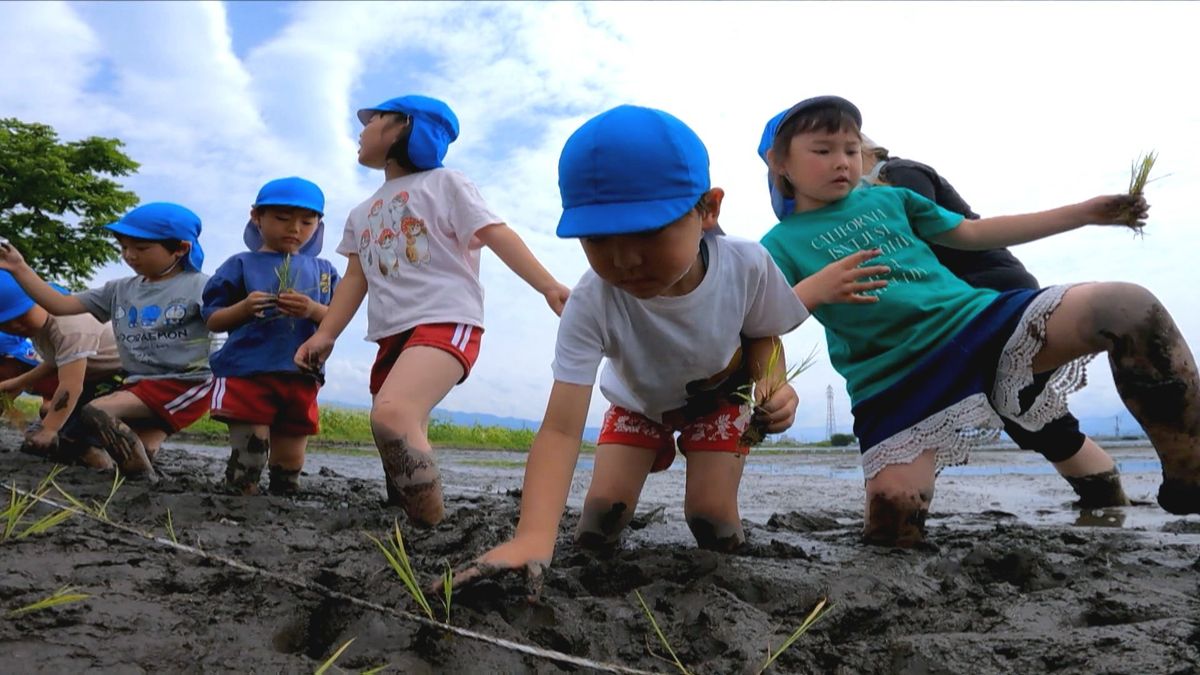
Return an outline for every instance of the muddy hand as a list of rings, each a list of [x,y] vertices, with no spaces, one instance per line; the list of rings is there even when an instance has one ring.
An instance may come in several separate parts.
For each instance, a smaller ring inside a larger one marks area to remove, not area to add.
[[[549,560],[507,560],[499,556],[491,556],[505,548],[501,546],[482,557],[457,568],[453,577],[453,586],[455,590],[469,586],[485,579],[493,578],[512,572],[521,572],[524,576],[526,587],[526,601],[532,603],[538,602],[544,585],[545,572],[549,564]],[[431,585],[431,590],[440,593],[444,587],[440,579]],[[485,560],[485,557],[492,557],[492,560]]]
[[[1084,202],[1084,206],[1087,210],[1087,220],[1096,224],[1113,225],[1123,225],[1130,228],[1139,230],[1145,226],[1148,217],[1149,205],[1142,193],[1100,196]]]

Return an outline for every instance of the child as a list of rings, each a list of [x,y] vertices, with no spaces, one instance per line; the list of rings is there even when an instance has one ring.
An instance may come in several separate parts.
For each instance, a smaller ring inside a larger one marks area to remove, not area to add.
[[[1002,420],[1005,432],[1023,449],[1035,450],[1048,459],[1079,496],[1078,507],[1088,509],[1130,505],[1129,500],[1123,489],[1116,464],[1104,449],[1080,431],[1078,420],[1069,412],[1033,432],[1012,421]],[[949,182],[930,166],[914,161],[890,157],[887,150],[874,144],[865,135],[861,135],[862,177],[859,184],[868,186],[882,184],[907,188],[946,209],[970,219],[980,219]],[[956,276],[974,287],[1005,291],[1020,288],[1040,289],[1038,281],[1008,249],[964,250],[930,244],[930,249],[940,263]],[[779,221],[787,218],[794,210],[794,199],[785,199],[776,185],[773,171],[767,171],[773,208]],[[765,124],[758,151],[764,163],[774,140],[779,122],[789,111],[785,109]],[[1054,376],[1052,371],[1036,375],[1035,381]]]
[[[134,209],[116,222],[105,226],[116,235],[124,260],[136,275],[104,283],[102,287],[64,296],[37,276],[11,244],[0,247],[0,269],[8,270],[34,301],[56,317],[88,313],[100,321],[112,321],[122,366],[127,374],[122,389],[94,400],[81,409],[81,425],[111,454],[119,469],[128,475],[156,479],[151,461],[167,436],[193,423],[207,411],[212,382],[208,364],[210,335],[200,315],[200,297],[208,276],[199,271],[204,257],[198,241],[201,220],[187,208],[171,203],[148,203]]]
[[[51,367],[48,366],[27,377],[21,377],[43,364],[31,341],[27,338],[0,331],[0,392],[11,397],[19,396],[21,392],[27,392],[41,397],[46,404],[51,398],[57,387],[56,379],[50,375]],[[5,390],[2,382],[19,377],[23,378],[19,385]]]
[[[388,503],[402,505],[412,523],[428,527],[441,521],[444,513],[440,476],[426,433],[431,410],[455,385],[465,380],[478,354],[483,323],[483,290],[479,280],[480,245],[486,245],[526,282],[543,294],[552,309],[559,314],[569,292],[534,257],[517,234],[490,211],[473,184],[459,172],[441,167],[448,146],[458,135],[458,121],[446,103],[431,98],[412,95],[395,98],[357,113],[363,124],[358,159],[362,165],[384,171],[385,184],[350,213],[338,251],[348,258],[347,271],[317,332],[296,351],[295,362],[302,368],[317,368],[328,358],[335,340],[368,296],[368,338],[380,346],[370,377],[372,431],[385,469]]]
[[[745,542],[737,506],[737,493],[748,448],[742,436],[750,420],[750,406],[739,395],[752,383],[772,433],[790,427],[798,398],[783,378],[781,357],[773,372],[764,372],[779,335],[791,331],[808,315],[760,244],[723,237],[717,223],[724,191],[710,186],[707,149],[693,131],[675,117],[655,109],[621,105],[588,121],[568,139],[559,162],[559,181],[564,211],[558,226],[559,237],[579,238],[591,268],[574,288],[560,323],[553,367],[555,378],[545,416],[528,456],[519,522],[512,540],[486,553],[455,577],[455,586],[504,570],[524,568],[534,581],[550,562],[578,454],[596,372],[603,357],[610,360],[599,381],[602,392],[611,403],[597,444],[595,466],[575,539],[584,548],[612,547],[632,517],[647,474],[669,467],[678,447],[687,457],[684,514],[700,548],[731,552]]]
[[[111,326],[102,324],[90,315],[52,317],[24,292],[9,272],[0,273],[0,328],[31,347],[35,365],[0,382],[0,393],[14,397],[24,390],[36,390],[48,383],[53,387],[39,423],[32,425],[26,434],[21,450],[65,462],[79,461],[95,468],[111,469],[111,461],[106,453],[79,444],[79,412],[88,402],[119,387],[123,373]]]
[[[936,473],[941,467],[966,462],[970,429],[998,425],[997,415],[1032,431],[1065,414],[1065,395],[1083,385],[1082,359],[1107,351],[1120,395],[1150,437],[1163,462],[1164,480],[1157,497],[1162,508],[1177,514],[1200,512],[1200,382],[1191,352],[1167,312],[1149,292],[1131,284],[1101,283],[999,292],[971,287],[940,265],[923,239],[952,247],[981,250],[1027,242],[1092,223],[1140,226],[1148,208],[1141,196],[1113,195],[1034,214],[967,220],[906,189],[883,186],[854,190],[861,176],[861,114],[848,100],[821,96],[798,103],[782,118],[767,158],[785,198],[795,199],[795,211],[762,239],[805,304],[826,327],[832,364],[847,380],[863,455],[867,505],[864,539],[871,543],[906,546],[922,541]],[[861,275],[888,273],[889,285],[863,290]],[[860,261],[880,255],[887,265],[854,270]],[[1058,369],[1047,382],[1034,377]]]
[[[226,484],[244,494],[256,494],[262,470],[270,457],[268,491],[273,494],[298,493],[308,436],[320,433],[316,396],[324,377],[319,370],[302,372],[292,360],[296,349],[317,330],[339,276],[329,261],[317,257],[323,245],[324,194],[316,184],[298,177],[270,180],[259,192],[242,236],[250,252],[236,254],[218,268],[204,288],[202,313],[211,332],[229,332],[228,340],[212,357],[210,364],[215,377],[210,416],[229,424],[232,453],[226,468]]]

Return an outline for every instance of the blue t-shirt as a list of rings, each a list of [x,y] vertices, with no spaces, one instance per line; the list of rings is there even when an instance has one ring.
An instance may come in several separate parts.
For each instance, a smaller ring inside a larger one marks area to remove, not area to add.
[[[885,186],[853,190],[847,197],[822,208],[788,216],[761,240],[791,285],[836,261],[862,249],[881,248],[882,254],[864,265],[886,265],[891,269],[888,287],[869,292],[879,296],[878,304],[826,304],[812,312],[825,328],[832,365],[845,378],[853,405],[874,395],[900,380],[921,358],[953,336],[997,297],[997,291],[972,288],[942,265],[924,240],[955,228],[964,218],[909,190]]]
[[[263,373],[297,373],[301,370],[292,361],[299,346],[314,334],[318,324],[311,320],[282,315],[276,308],[270,308],[260,317],[255,317],[231,331],[225,343],[209,360],[215,376],[246,376]],[[216,311],[236,304],[255,291],[279,293],[281,284],[281,268],[287,255],[274,252],[246,252],[233,255],[215,271],[203,291],[202,315],[206,321]],[[332,264],[325,259],[292,253],[289,264],[290,290],[303,294],[324,305],[328,305],[339,276]]]

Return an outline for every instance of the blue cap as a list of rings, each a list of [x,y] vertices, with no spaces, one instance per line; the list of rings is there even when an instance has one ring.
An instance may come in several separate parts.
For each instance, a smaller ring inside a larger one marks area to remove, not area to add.
[[[600,114],[582,125],[566,142],[559,161],[559,186],[564,210],[557,228],[557,235],[564,238],[629,234],[662,228],[686,214],[710,188],[708,152],[699,137],[684,123],[667,112],[624,104]]]
[[[189,242],[192,246],[184,262],[185,267],[200,272],[205,255],[198,241],[201,230],[201,219],[192,211],[180,205],[166,202],[155,202],[145,204],[134,209],[117,221],[106,226],[110,231],[135,238],[152,240],[173,239]]]
[[[434,98],[417,95],[408,95],[390,99],[374,107],[361,109],[356,113],[359,119],[365,126],[374,112],[399,112],[412,117],[412,126],[408,143],[409,158],[416,167],[423,170],[441,167],[449,145],[459,136],[459,121],[447,104]]]
[[[325,198],[323,192],[315,183],[299,177],[288,177],[269,181],[260,189],[253,207],[275,206],[303,208],[315,212],[320,216],[324,214]],[[323,244],[324,224],[322,218],[308,241],[300,247],[299,253],[312,256],[320,255]],[[264,243],[259,228],[251,219],[246,225],[243,236],[244,243],[252,251],[259,251]]]
[[[35,349],[31,341],[27,338],[7,333],[0,332],[0,356],[12,358],[34,367],[40,363]]]
[[[773,212],[781,221],[793,212],[795,205],[794,200],[785,197],[777,188],[775,176],[768,162],[767,153],[773,146],[779,127],[787,120],[802,112],[825,107],[833,107],[849,114],[860,128],[862,124],[861,113],[855,105],[846,99],[836,96],[825,95],[806,99],[779,113],[769,120],[764,127],[758,148],[758,154],[763,161],[768,164],[768,184]]]
[[[767,178],[772,208],[774,213],[778,219],[782,220],[794,211],[794,200],[784,197],[777,187],[775,175],[768,162],[767,153],[773,145],[780,122],[789,111],[789,109],[780,112],[766,123],[763,132],[758,149],[759,156],[768,166]]]
[[[35,302],[24,290],[8,271],[0,270],[0,323],[6,322],[22,316],[34,306]],[[55,283],[49,283],[51,287],[65,295],[70,295],[69,291]]]

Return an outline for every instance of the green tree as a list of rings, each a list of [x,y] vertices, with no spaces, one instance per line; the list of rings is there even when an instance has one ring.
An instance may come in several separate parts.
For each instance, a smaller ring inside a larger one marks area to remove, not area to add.
[[[47,125],[5,118],[0,120],[0,236],[9,239],[43,278],[56,280],[79,289],[99,265],[118,259],[119,248],[103,226],[116,220],[138,202],[137,194],[124,189],[112,178],[132,174],[140,165],[121,152],[122,142],[117,139],[92,137],[63,144],[54,129]]]
[[[830,445],[833,447],[845,447],[850,445],[856,441],[855,436],[851,434],[833,433],[830,439]]]

